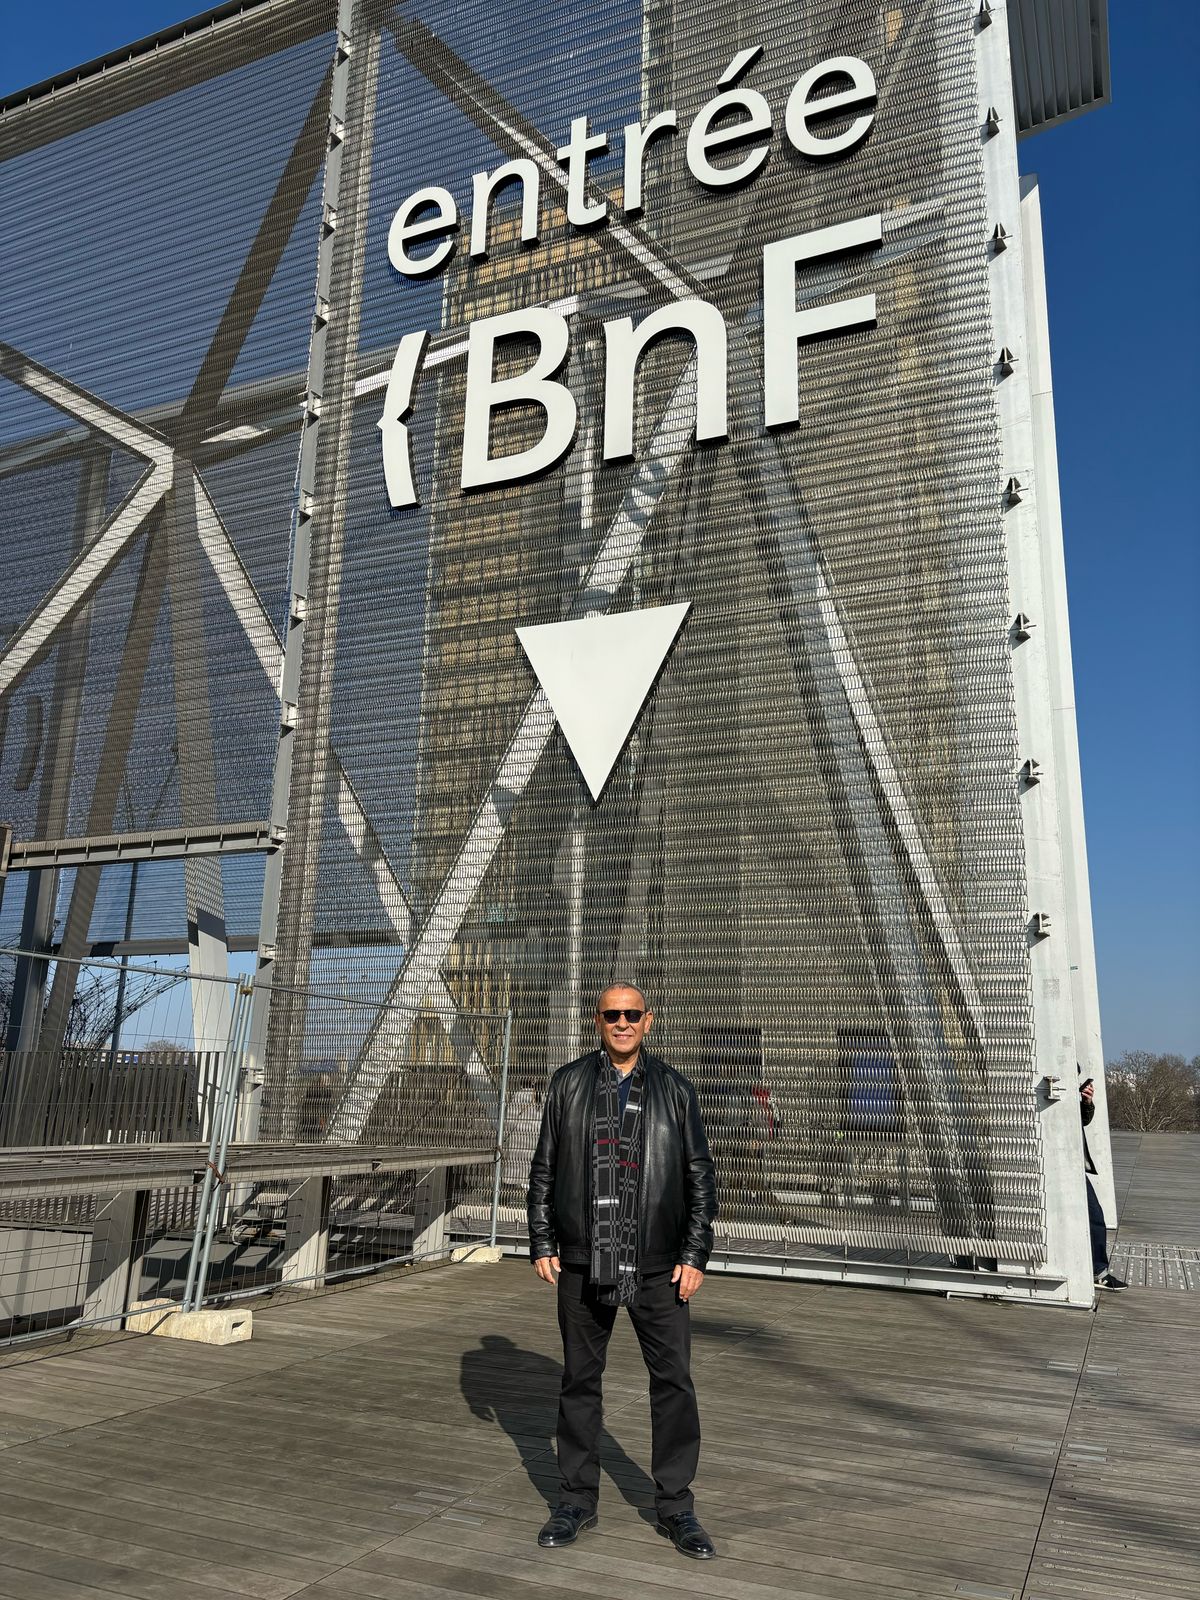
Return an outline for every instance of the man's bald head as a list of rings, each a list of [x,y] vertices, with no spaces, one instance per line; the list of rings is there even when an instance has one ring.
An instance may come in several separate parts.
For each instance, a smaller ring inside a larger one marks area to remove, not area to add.
[[[619,982],[608,985],[599,995],[596,1004],[596,1009],[598,1013],[605,1008],[606,1004],[615,1004],[620,1003],[611,997],[631,995],[637,996],[643,1011],[649,1011],[650,1008],[644,992],[637,986],[631,983]]]

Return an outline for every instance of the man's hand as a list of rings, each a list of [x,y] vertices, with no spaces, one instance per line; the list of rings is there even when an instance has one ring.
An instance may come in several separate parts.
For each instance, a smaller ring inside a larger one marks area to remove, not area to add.
[[[1089,1081],[1083,1085],[1080,1091],[1082,1099],[1086,1102],[1090,1104],[1094,1102],[1094,1096],[1095,1092],[1093,1083]]]
[[[561,1271],[560,1258],[556,1255],[538,1258],[534,1263],[537,1276],[547,1283],[553,1285],[556,1281],[556,1277]]]
[[[700,1288],[704,1279],[704,1273],[690,1265],[677,1264],[674,1269],[671,1281],[678,1286],[679,1297],[685,1304]]]

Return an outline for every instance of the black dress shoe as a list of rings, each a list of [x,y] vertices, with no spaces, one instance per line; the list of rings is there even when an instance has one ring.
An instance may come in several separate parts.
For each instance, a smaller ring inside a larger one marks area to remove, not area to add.
[[[538,1544],[542,1547],[557,1547],[574,1543],[581,1531],[595,1527],[598,1520],[596,1513],[580,1506],[561,1504],[556,1507],[538,1535]]]
[[[669,1516],[660,1516],[656,1532],[671,1539],[676,1549],[683,1555],[700,1560],[712,1559],[716,1553],[714,1545],[693,1512],[684,1512]]]

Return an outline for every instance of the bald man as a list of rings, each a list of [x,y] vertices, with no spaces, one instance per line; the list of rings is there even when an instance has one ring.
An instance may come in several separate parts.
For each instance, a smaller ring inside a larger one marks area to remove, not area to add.
[[[681,1554],[700,1560],[715,1556],[714,1546],[696,1517],[691,1487],[699,1460],[700,1426],[690,1363],[689,1302],[703,1282],[717,1209],[714,1170],[695,1091],[689,1081],[643,1046],[655,1020],[643,992],[632,984],[610,985],[598,998],[595,1019],[600,1047],[559,1069],[550,1082],[530,1174],[528,1209],[531,1260],[540,1279],[557,1287],[559,1323],[563,1342],[563,1373],[557,1435],[560,1498],[537,1540],[542,1547],[566,1546],[597,1522],[603,1369],[618,1308],[627,1308],[649,1373],[652,1428],[652,1463],[659,1530]]]

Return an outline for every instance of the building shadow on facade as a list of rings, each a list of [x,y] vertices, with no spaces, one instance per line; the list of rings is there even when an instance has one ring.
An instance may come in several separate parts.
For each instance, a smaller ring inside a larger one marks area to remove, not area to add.
[[[483,1334],[478,1348],[465,1350],[461,1360],[460,1389],[474,1418],[496,1424],[511,1440],[530,1481],[549,1507],[558,1502],[555,1437],[562,1370],[561,1363],[540,1353],[521,1348],[505,1335]],[[653,1481],[604,1427],[600,1442],[601,1466],[626,1502],[646,1520],[654,1520],[654,1490]]]

